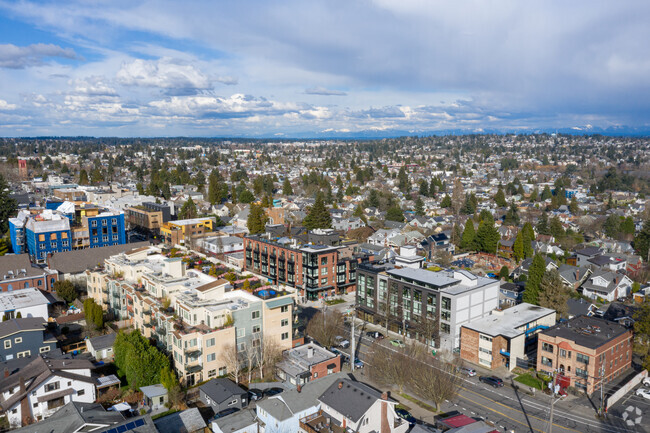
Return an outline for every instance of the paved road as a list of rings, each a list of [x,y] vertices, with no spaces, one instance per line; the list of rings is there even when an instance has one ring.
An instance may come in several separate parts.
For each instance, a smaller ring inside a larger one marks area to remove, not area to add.
[[[443,404],[441,410],[446,412],[458,411],[472,417],[481,417],[488,421],[493,422],[498,429],[505,431],[543,433],[551,431],[549,422],[551,398],[540,393],[534,397],[516,390],[510,386],[495,389],[478,381],[478,377],[464,379],[460,392],[456,398]],[[616,410],[611,410],[605,421],[596,418],[596,407],[590,405],[587,399],[577,399],[557,400],[554,407],[552,432],[615,433],[650,432],[650,405],[643,406],[646,402],[637,397],[628,395],[618,406]],[[374,341],[365,335],[366,329],[356,328],[357,339],[356,356],[366,363],[369,358],[369,352]],[[390,345],[390,336],[379,343],[395,351],[400,350]],[[622,415],[629,407],[631,403],[626,403],[626,399],[631,399],[635,408],[626,416]],[[627,423],[631,419],[638,419],[640,415],[642,421],[631,426]],[[430,418],[423,421],[431,422],[434,414]],[[343,351],[349,356],[349,349]],[[648,422],[643,422],[644,417]],[[349,337],[349,331],[345,335]]]

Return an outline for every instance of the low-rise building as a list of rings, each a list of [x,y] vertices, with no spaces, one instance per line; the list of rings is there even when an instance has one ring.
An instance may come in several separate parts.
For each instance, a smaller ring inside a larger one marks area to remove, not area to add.
[[[241,409],[245,408],[248,404],[248,395],[247,391],[243,389],[229,379],[225,378],[217,378],[209,381],[199,387],[199,396],[202,402],[207,406],[212,408],[215,414],[223,410],[232,408]]]
[[[0,314],[3,320],[11,320],[19,317],[24,318],[41,318],[46,322],[49,316],[48,309],[50,302],[38,288],[25,288],[20,290],[8,292],[0,292]]]
[[[50,292],[54,290],[54,284],[58,279],[58,274],[56,270],[32,266],[28,254],[1,255],[0,260],[0,291],[7,292],[28,288],[37,288],[41,290]]]
[[[595,270],[588,278],[579,289],[583,295],[593,299],[601,298],[609,302],[611,302],[621,297],[626,297],[631,293],[632,280],[625,275],[611,271]]]
[[[564,388],[571,386],[590,394],[599,388],[602,383],[607,383],[630,368],[632,360],[632,351],[633,335],[632,331],[616,323],[594,317],[580,316],[560,323],[538,334],[537,362],[537,369],[549,373],[558,372],[558,383]]]
[[[206,217],[204,218],[198,218],[170,221],[164,224],[160,228],[160,233],[164,242],[169,245],[189,245],[193,240],[213,231],[214,217]]]
[[[494,310],[491,315],[475,320],[463,325],[461,329],[461,340],[460,355],[462,359],[485,368],[492,369],[504,367],[512,371],[517,365],[517,360],[523,360],[528,349],[536,347],[536,333],[555,325],[556,319],[556,314],[554,310],[526,303],[522,303],[506,310]]]
[[[113,332],[111,333],[91,338],[87,340],[86,345],[88,352],[97,360],[112,359],[114,354],[113,347],[117,334]]]
[[[282,381],[287,382],[294,386],[303,385],[307,382],[332,374],[340,372],[341,368],[341,360],[340,356],[331,352],[324,348],[313,343],[309,343],[283,352],[283,360],[276,365],[276,374]]]
[[[29,357],[36,354],[47,353],[55,349],[57,341],[55,337],[46,330],[47,320],[38,316],[32,318],[23,318],[6,320],[0,323],[0,361],[6,361],[18,358]]]

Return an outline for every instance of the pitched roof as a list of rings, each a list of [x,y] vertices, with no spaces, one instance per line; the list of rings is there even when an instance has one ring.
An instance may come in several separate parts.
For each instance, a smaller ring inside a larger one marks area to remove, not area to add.
[[[203,431],[207,425],[200,413],[199,409],[195,407],[179,412],[174,413],[160,418],[154,421],[155,426],[159,433],[170,433]]]
[[[206,395],[217,403],[221,403],[230,399],[235,395],[239,395],[246,394],[246,392],[236,384],[229,379],[225,378],[217,378],[207,382],[199,387]]]
[[[38,330],[43,331],[45,328],[46,322],[44,318],[38,317],[30,317],[28,318],[23,318],[6,320],[0,323],[0,338],[3,338],[9,335],[22,331],[29,331]]]
[[[95,350],[99,350],[108,348],[113,346],[117,335],[117,334],[113,332],[111,333],[91,338],[89,341],[92,346]]]
[[[378,391],[365,384],[348,379],[344,379],[334,383],[319,397],[319,401],[355,422],[358,422],[361,418],[377,400],[381,399],[382,394]]]
[[[12,271],[14,273],[14,277],[19,278],[17,277],[23,278],[20,273],[23,269],[26,272],[24,277],[32,277],[44,275],[44,270],[38,267],[32,267],[28,254],[14,254],[12,255],[8,255],[0,256],[0,276],[8,275],[8,271]]]
[[[64,274],[73,274],[80,273],[95,266],[110,257],[125,252],[129,252],[133,249],[143,249],[151,244],[147,241],[135,243],[107,246],[96,248],[89,248],[64,252],[59,252],[52,255],[48,260],[49,267],[58,271]]]

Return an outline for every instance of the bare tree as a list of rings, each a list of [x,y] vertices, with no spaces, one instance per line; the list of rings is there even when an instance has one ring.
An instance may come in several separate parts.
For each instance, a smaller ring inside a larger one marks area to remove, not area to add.
[[[336,336],[342,333],[344,326],[344,316],[340,311],[333,309],[328,309],[326,310],[317,312],[309,321],[306,328],[306,333],[315,340],[325,347],[330,347],[334,344]]]
[[[258,362],[258,355],[259,353],[258,346],[261,345],[261,339],[253,337],[248,342],[242,355],[245,366],[247,370],[247,382],[250,383],[252,379],[252,376],[254,369]]]
[[[420,398],[433,402],[437,411],[442,402],[453,399],[458,392],[462,381],[461,377],[457,374],[458,365],[453,363],[451,364],[439,361],[426,354],[419,354],[412,360],[408,385],[412,391]]]
[[[225,364],[228,374],[230,374],[236,383],[239,383],[239,378],[241,371],[242,367],[242,363],[237,348],[234,344],[228,344],[223,350],[220,355],[220,360]]]
[[[397,387],[400,393],[409,382],[415,355],[418,349],[415,345],[408,345],[407,347],[397,350],[387,347],[376,342],[372,345],[370,355],[367,363],[370,376],[376,382],[384,386]]]
[[[259,370],[260,378],[265,377],[265,371],[268,367],[273,366],[282,358],[282,352],[276,340],[269,338],[262,338],[257,348],[257,365]]]
[[[424,343],[428,352],[431,347],[435,347],[435,342],[437,341],[439,333],[439,324],[436,315],[427,314],[426,305],[427,300],[422,300],[423,308],[422,314],[412,316],[414,320],[411,321],[411,329],[414,329],[418,336],[418,339]]]
[[[454,215],[458,216],[463,205],[465,200],[463,186],[459,178],[457,178],[455,182],[453,187],[451,200],[452,202],[452,208]]]

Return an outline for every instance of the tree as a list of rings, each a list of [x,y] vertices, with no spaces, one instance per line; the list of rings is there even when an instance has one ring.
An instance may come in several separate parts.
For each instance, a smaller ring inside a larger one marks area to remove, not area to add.
[[[521,261],[525,257],[524,255],[524,251],[523,234],[521,230],[517,233],[513,247],[514,256],[517,262]]]
[[[402,210],[397,203],[388,209],[386,215],[386,220],[399,222],[403,222],[404,220],[404,216]]]
[[[542,213],[538,219],[536,226],[536,229],[539,234],[548,235],[550,234],[550,231],[548,217],[546,213],[542,211]]]
[[[247,227],[250,234],[256,234],[263,233],[266,229],[266,223],[268,222],[269,218],[266,212],[262,206],[253,203],[250,207],[249,213],[247,221]]]
[[[398,178],[398,186],[401,191],[405,193],[410,189],[410,183],[409,178],[407,172],[406,174],[405,166],[402,166],[399,171]]]
[[[518,209],[516,205],[513,200],[505,216],[504,220],[504,224],[507,225],[518,226],[520,221],[519,215],[518,213]]]
[[[457,362],[447,363],[431,357],[426,353],[417,353],[411,367],[411,372],[408,383],[412,391],[423,400],[433,402],[436,410],[439,410],[441,403],[454,399],[460,389],[463,380],[458,373],[459,364]]]
[[[442,208],[451,208],[452,204],[452,200],[450,196],[446,194],[441,201],[440,206]]]
[[[207,198],[210,203],[214,205],[214,204],[221,203],[228,198],[228,187],[225,183],[223,178],[219,172],[215,168],[210,174],[208,181],[208,196]]]
[[[282,193],[283,195],[288,196],[293,195],[293,191],[292,186],[288,178],[285,178],[283,182],[283,186]],[[343,188],[339,188],[340,191]],[[340,176],[339,179],[340,181]]]
[[[320,192],[316,195],[316,199],[308,214],[303,221],[303,225],[310,230],[317,229],[332,228],[332,221],[331,216],[324,203],[322,194]]]
[[[536,186],[531,193],[529,199],[530,202],[534,202],[537,201],[539,194],[538,189]]]
[[[525,258],[533,257],[534,251],[532,247],[532,241],[535,240],[535,233],[531,224],[527,221],[522,228],[522,233],[524,253]]]
[[[510,273],[510,272],[507,266],[503,265],[499,272],[499,278],[502,279],[506,279],[509,277]]]
[[[339,311],[332,308],[319,311],[308,321],[306,328],[306,333],[324,347],[332,347],[335,342],[335,338],[341,331],[339,330],[343,329],[344,321],[343,314]]]
[[[627,216],[629,217],[624,218],[622,222],[621,221],[620,231],[625,234],[628,235],[633,235],[635,232],[635,226],[633,218],[631,216]]]
[[[561,221],[560,220],[557,216],[555,216],[550,219],[549,226],[550,231],[552,236],[554,236],[557,240],[565,235],[565,231]]]
[[[645,298],[645,300],[634,314],[635,324],[634,322],[635,340],[635,352],[643,354],[642,363],[644,369],[650,369],[650,350],[648,349],[650,341],[650,299]]]
[[[500,240],[500,235],[493,222],[489,221],[481,221],[477,230],[474,244],[477,250],[488,253],[496,254],[497,247]]]
[[[162,353],[146,339],[142,336],[138,330],[127,333],[120,331],[116,337],[113,347],[115,364],[118,369],[118,375],[126,378],[129,385],[135,388],[156,384],[161,382],[161,373],[167,369],[171,370],[169,358]],[[169,385],[169,378],[165,372],[163,376]]]
[[[10,193],[9,186],[4,176],[0,173],[0,233],[6,233],[9,229],[9,225],[8,220],[16,214],[17,201],[10,197]]]
[[[418,196],[415,203],[415,211],[416,215],[421,216],[425,215],[424,204],[424,203],[420,197]]]
[[[85,169],[81,169],[79,175],[79,185],[88,185],[89,183],[89,177],[87,172]]]
[[[261,342],[258,346],[257,363],[261,380],[270,372],[269,366],[272,369],[275,365],[282,357],[282,352],[275,339],[271,338],[263,338]]]
[[[59,297],[63,299],[69,304],[73,302],[79,296],[72,282],[68,280],[59,280],[54,283],[54,289]]]
[[[451,205],[454,215],[458,215],[464,203],[465,197],[464,198],[463,186],[459,179],[457,178],[454,184],[453,191],[452,189]]]
[[[574,195],[571,199],[569,206],[569,211],[574,215],[578,215],[580,210],[578,204],[577,200],[575,196]]]
[[[248,189],[244,189],[239,193],[238,197],[238,201],[242,203],[247,204],[251,203],[255,200],[255,196]]]
[[[395,352],[387,347],[375,342],[371,347],[368,365],[370,377],[379,384],[385,386],[397,387],[401,394],[403,388],[409,384],[415,362],[412,356],[413,352],[418,348],[414,345],[408,345],[407,347]]]
[[[650,218],[644,224],[641,230],[634,239],[633,244],[635,250],[644,260],[649,261],[650,236]]]
[[[197,217],[198,213],[196,205],[191,197],[190,197],[182,206],[179,212],[179,218],[184,219],[191,219]]]
[[[474,224],[472,220],[468,218],[465,225],[462,236],[461,245],[461,249],[470,249],[474,246],[474,242],[476,235]]]
[[[553,196],[550,189],[548,185],[546,185],[543,190],[541,196],[541,200],[544,201],[551,198]]]
[[[428,182],[424,179],[423,178],[420,182],[419,187],[419,194],[426,197],[427,195],[428,197],[429,193]]]
[[[612,238],[616,238],[621,228],[621,219],[617,214],[612,214],[608,216],[603,225],[603,229],[607,237]]]
[[[500,207],[506,207],[507,203],[504,192],[502,188],[499,188],[494,198],[495,203]]]
[[[546,263],[542,255],[538,253],[533,258],[531,265],[530,264],[525,290],[523,294],[522,301],[539,306],[539,290],[542,279],[545,272]]]
[[[558,316],[566,319],[568,312],[568,306],[567,302],[570,297],[569,291],[565,288],[559,273],[557,269],[552,269],[549,271],[545,272],[540,284],[538,297],[540,306],[556,310]]]
[[[86,324],[89,328],[94,327],[95,330],[99,330],[103,329],[104,325],[103,311],[102,307],[95,302],[93,298],[86,298],[84,301],[84,313]]]
[[[178,379],[172,368],[168,365],[161,370],[160,375],[160,382],[167,390],[168,395],[168,399],[173,408],[177,406],[183,401],[181,387]]]

